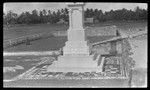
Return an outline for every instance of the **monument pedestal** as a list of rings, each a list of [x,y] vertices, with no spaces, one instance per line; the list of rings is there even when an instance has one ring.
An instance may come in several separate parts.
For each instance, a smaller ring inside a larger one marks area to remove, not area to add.
[[[87,47],[87,42],[85,41],[68,41],[67,40],[66,45],[63,49],[64,53],[62,54],[67,55],[69,54],[74,55],[79,54],[90,55],[90,50],[88,49],[90,49],[88,45]]]
[[[83,72],[101,72],[102,70],[102,69],[98,67],[97,62],[98,61],[93,61],[93,55],[85,55],[79,54],[81,55],[66,55],[60,56],[58,57],[58,61],[54,61],[52,65],[46,70],[49,72],[78,72],[76,73]]]
[[[84,4],[80,3],[82,4],[73,4],[67,5],[70,7],[69,12],[69,28],[67,32],[68,36],[68,40],[63,48],[63,55],[58,57],[58,60],[53,62],[53,64],[48,67],[47,71],[50,72],[78,72],[76,73],[83,72],[100,72],[103,70],[98,66],[98,62],[93,60],[93,55],[90,55],[90,46],[88,44],[87,39],[86,41],[85,31],[83,27],[84,23],[84,15],[83,8]]]

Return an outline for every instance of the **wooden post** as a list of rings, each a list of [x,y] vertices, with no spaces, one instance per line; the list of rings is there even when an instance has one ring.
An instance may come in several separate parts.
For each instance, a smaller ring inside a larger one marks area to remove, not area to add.
[[[26,41],[26,45],[31,45],[30,42],[29,38],[27,36]]]
[[[129,73],[129,81],[128,84],[130,88],[132,85],[132,67]]]
[[[114,55],[115,53],[116,55],[116,50],[117,52],[116,47],[116,41],[112,41],[111,44],[111,49],[110,53]]]

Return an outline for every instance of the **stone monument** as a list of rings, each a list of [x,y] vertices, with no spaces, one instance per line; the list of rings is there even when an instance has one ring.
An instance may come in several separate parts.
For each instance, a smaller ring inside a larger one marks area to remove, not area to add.
[[[83,3],[70,3],[69,5],[68,3],[69,11],[69,28],[67,32],[68,37],[68,41],[66,42],[64,47],[63,48],[63,55],[58,57],[58,60],[53,62],[53,64],[48,67],[47,71],[50,72],[90,72],[94,71],[97,72],[101,72],[102,70],[103,69],[99,67],[101,66],[98,66],[97,60],[93,60],[93,56],[95,55],[90,55],[90,46],[86,38],[84,26],[84,10],[83,8],[85,4]]]

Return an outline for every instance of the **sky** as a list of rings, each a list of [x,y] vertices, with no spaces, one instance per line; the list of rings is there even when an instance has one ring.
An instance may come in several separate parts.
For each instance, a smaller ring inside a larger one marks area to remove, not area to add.
[[[56,2],[47,3],[49,2],[44,3],[38,2],[40,3],[35,2],[37,3],[32,2],[34,3],[29,2],[31,3],[4,3],[3,6],[3,10],[5,13],[10,10],[11,10],[16,13],[19,14],[25,11],[29,11],[30,12],[35,9],[39,11],[40,10],[46,9],[45,10],[57,11],[58,9],[67,8],[67,6],[64,2],[54,3]],[[125,8],[129,10],[132,9],[130,10],[134,10],[135,7],[138,6],[141,8],[146,9],[148,8],[147,3],[101,3],[103,2],[99,3],[93,3],[87,2],[84,8],[85,9],[87,8],[100,9],[104,12],[106,11],[110,11],[111,9],[115,10]]]

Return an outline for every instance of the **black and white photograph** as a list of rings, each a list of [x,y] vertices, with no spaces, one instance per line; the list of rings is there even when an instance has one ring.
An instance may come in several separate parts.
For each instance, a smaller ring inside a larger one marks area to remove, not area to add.
[[[3,5],[3,87],[6,88],[32,88],[30,87],[39,88],[59,88],[63,87],[70,88],[78,88],[82,87],[89,88],[146,88],[148,83],[147,76],[147,50],[147,46],[148,38],[147,40],[148,14],[148,3],[122,2],[53,2],[4,2]]]

